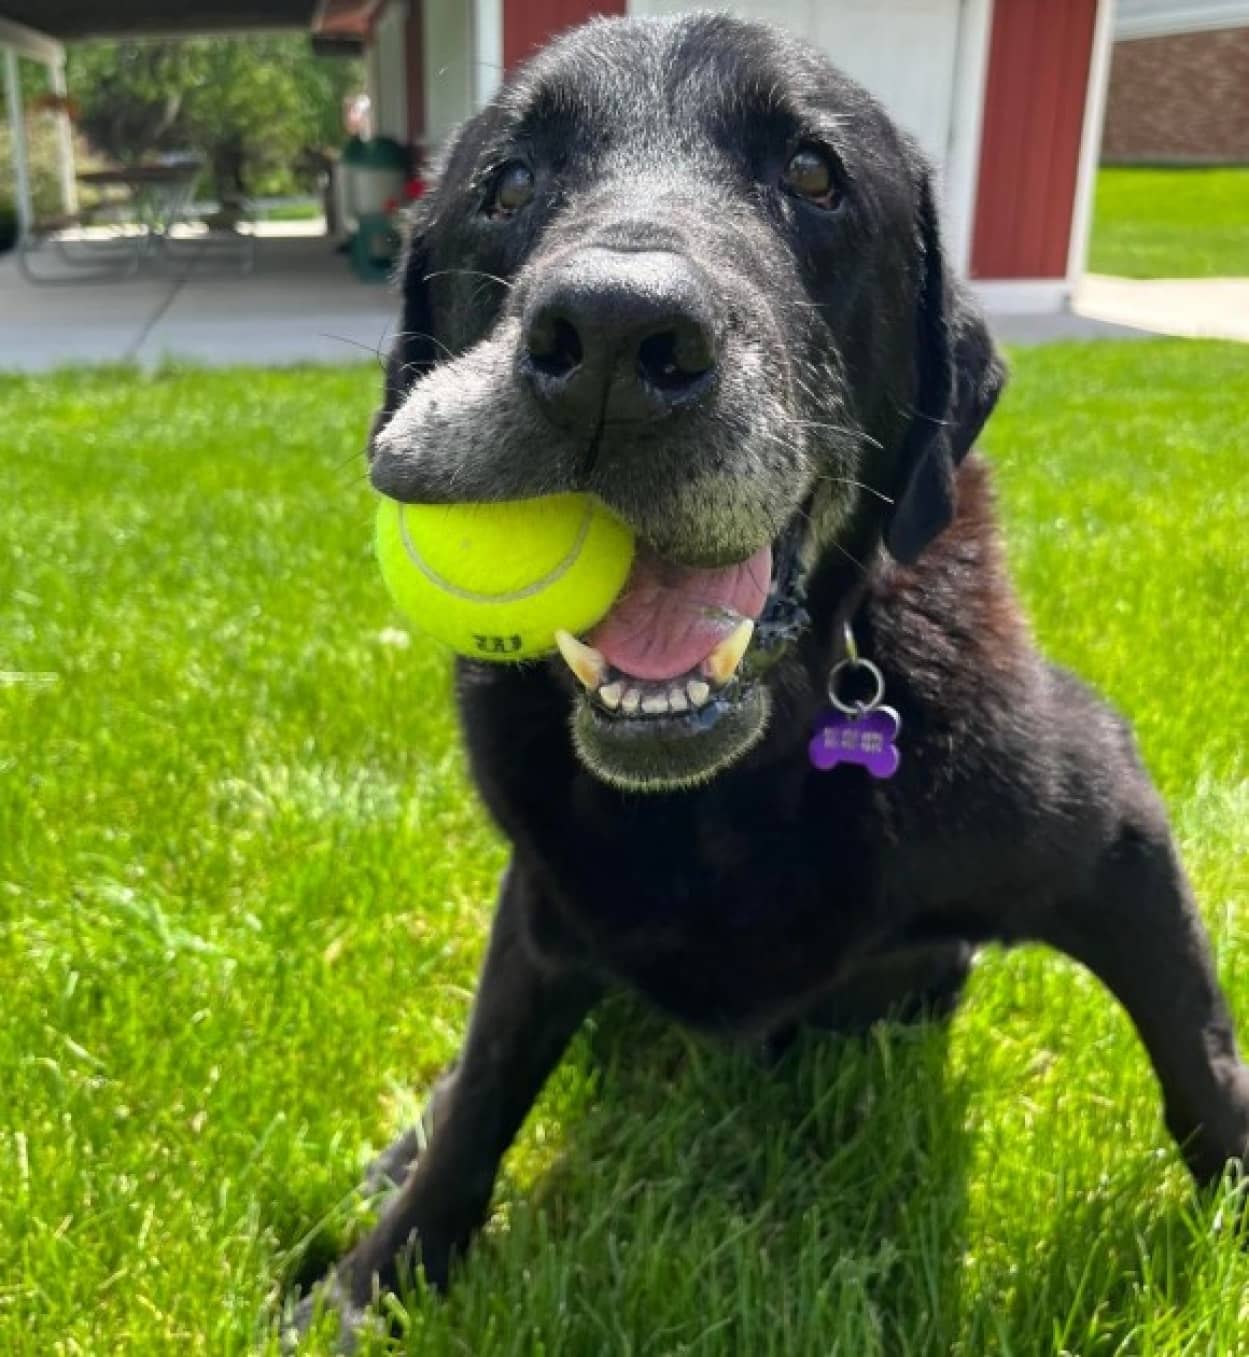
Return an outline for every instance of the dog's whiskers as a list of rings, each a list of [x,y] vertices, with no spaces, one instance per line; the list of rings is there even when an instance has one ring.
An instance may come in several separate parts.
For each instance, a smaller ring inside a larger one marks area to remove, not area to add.
[[[336,473],[343,471],[360,457],[361,453],[357,451],[352,453],[340,463],[333,468]]]
[[[427,340],[436,345],[445,354],[448,359],[453,359],[457,356],[451,348],[431,333],[412,330],[403,330],[395,332],[395,339],[411,338]],[[416,366],[416,364],[406,364],[404,369]]]
[[[349,337],[325,332],[319,332],[321,337],[358,348],[372,355],[384,370],[385,356],[380,348]]]
[[[864,443],[878,450],[883,450],[883,444],[865,431],[853,428],[820,421],[798,420],[791,420],[791,424],[796,427],[807,429],[823,430],[852,438],[856,441]]]
[[[867,566],[862,562],[833,537],[829,539],[829,544],[842,555],[848,559],[862,574],[867,574]]]
[[[891,399],[890,403],[897,412],[913,419],[921,419],[938,427],[949,427],[953,421],[932,414],[926,413],[918,409],[911,403],[901,404]]]
[[[790,420],[791,427],[817,429],[849,440],[865,442],[878,448],[882,446],[878,441],[860,430],[828,423]],[[892,504],[894,500],[875,487],[851,477],[841,477],[818,473],[820,479],[837,482],[858,487],[874,495],[884,502]],[[791,447],[793,442],[781,434],[768,431],[761,435],[776,446]]]
[[[481,270],[462,268],[447,268],[424,275],[422,281],[426,282],[442,276],[455,275],[476,276],[499,284],[509,290],[515,286],[512,282],[497,275]]]
[[[863,490],[871,494],[884,503],[891,505],[895,503],[894,499],[868,483],[849,477],[838,476],[821,473],[817,473],[817,479],[825,482],[849,485]]]

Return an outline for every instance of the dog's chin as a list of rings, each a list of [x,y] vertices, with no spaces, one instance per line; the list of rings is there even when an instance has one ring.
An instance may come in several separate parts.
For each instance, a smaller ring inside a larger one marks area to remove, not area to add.
[[[605,783],[631,792],[666,793],[702,786],[743,758],[766,734],[773,703],[765,677],[807,624],[803,601],[803,570],[801,562],[801,520],[797,519],[772,545],[773,571],[765,604],[753,626],[750,641],[730,674],[717,680],[705,664],[673,680],[647,681],[631,677],[627,671],[606,670],[591,684],[573,682],[572,736],[576,753],[586,768]],[[567,657],[572,669],[577,656]]]
[[[586,767],[604,782],[624,790],[653,793],[677,791],[702,785],[739,760],[764,736],[770,713],[770,696],[762,682],[735,683],[736,691],[719,693],[700,709],[685,714],[636,718],[614,716],[600,711],[589,697],[578,698],[573,717],[573,737],[577,754]]]

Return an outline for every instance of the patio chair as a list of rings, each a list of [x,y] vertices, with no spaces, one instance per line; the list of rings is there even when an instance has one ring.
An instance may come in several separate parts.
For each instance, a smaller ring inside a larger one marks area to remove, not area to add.
[[[185,276],[197,271],[202,264],[235,264],[243,275],[251,273],[255,265],[256,236],[253,230],[244,231],[238,229],[240,222],[248,220],[246,215],[225,224],[210,216],[197,220],[184,218],[183,226],[199,226],[203,231],[187,235],[165,235],[160,242],[165,259],[175,264],[185,260]]]
[[[43,217],[20,234],[15,253],[19,268],[28,281],[39,286],[79,285],[95,282],[115,282],[134,276],[151,244],[149,235],[120,232],[102,239],[92,239],[81,234],[84,228],[92,224],[92,216],[89,212]],[[56,272],[46,272],[35,265],[36,257],[55,258],[63,268]]]

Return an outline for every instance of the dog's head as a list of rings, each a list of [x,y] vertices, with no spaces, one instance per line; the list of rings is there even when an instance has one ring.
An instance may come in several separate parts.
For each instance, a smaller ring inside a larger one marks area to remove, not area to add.
[[[403,327],[389,360],[386,401],[372,439],[372,483],[389,496],[412,502],[515,499],[573,490],[593,494],[637,531],[639,553],[624,595],[589,637],[564,641],[577,751],[593,772],[618,785],[661,789],[703,781],[739,757],[763,735],[781,659],[806,619],[800,602],[806,577],[825,554],[850,544],[911,562],[953,516],[954,471],[989,414],[1003,376],[982,320],[950,279],[942,256],[929,166],[877,104],[811,48],[770,28],[700,14],[675,21],[597,21],[560,39],[520,70],[452,142],[434,187],[418,207],[405,266]]]

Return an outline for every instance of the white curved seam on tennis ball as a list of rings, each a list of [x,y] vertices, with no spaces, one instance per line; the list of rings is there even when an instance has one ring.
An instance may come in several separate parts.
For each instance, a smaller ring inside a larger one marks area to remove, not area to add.
[[[589,534],[594,506],[588,501],[574,541],[564,558],[544,576],[521,589],[509,593],[487,594],[467,590],[442,577],[423,559],[409,535],[405,515],[405,505],[398,504],[400,534],[406,554],[413,565],[437,588],[465,601],[482,603],[505,604],[521,601],[545,590],[558,581],[572,566],[579,556]]]

